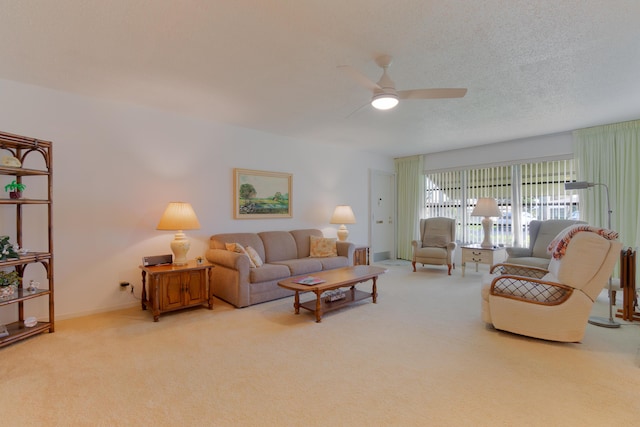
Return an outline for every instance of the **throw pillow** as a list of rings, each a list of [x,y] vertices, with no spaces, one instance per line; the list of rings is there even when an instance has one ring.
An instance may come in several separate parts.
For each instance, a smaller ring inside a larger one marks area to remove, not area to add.
[[[310,236],[310,257],[333,257],[337,256],[337,249],[336,238],[326,238],[315,236]]]
[[[225,243],[225,246],[227,250],[238,253],[243,254],[249,258],[250,266],[250,267],[255,268],[256,266],[255,264],[245,249],[241,244],[237,243]]]
[[[255,249],[254,250],[251,246],[247,246],[246,251],[250,259],[255,265],[256,269],[260,267],[264,264],[260,256]]]
[[[423,242],[423,247],[446,247],[449,242],[449,240],[448,236],[444,235],[432,235],[430,236],[426,236]]]

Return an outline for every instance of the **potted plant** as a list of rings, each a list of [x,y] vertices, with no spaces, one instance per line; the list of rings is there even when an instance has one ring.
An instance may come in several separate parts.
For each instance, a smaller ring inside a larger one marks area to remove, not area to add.
[[[8,184],[4,187],[6,191],[10,192],[10,198],[13,199],[18,199],[22,197],[22,192],[26,187],[23,183],[19,183],[15,180],[14,180],[9,184]]]
[[[7,297],[13,295],[16,291],[20,283],[21,278],[19,277],[18,272],[14,270],[10,272],[0,271],[0,297]]]
[[[0,261],[10,258],[18,258],[18,255],[14,246],[9,241],[9,236],[0,236]]]

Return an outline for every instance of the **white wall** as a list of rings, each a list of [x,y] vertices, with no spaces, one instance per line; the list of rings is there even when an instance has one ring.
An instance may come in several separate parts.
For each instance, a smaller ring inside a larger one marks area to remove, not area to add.
[[[336,227],[327,223],[336,204],[351,204],[359,222],[349,226],[350,240],[360,242],[368,241],[368,174],[370,169],[394,172],[393,159],[335,146],[314,145],[261,132],[210,122],[201,121],[135,106],[113,103],[7,81],[0,80],[0,127],[2,131],[53,141],[55,290],[56,317],[60,319],[138,304],[127,292],[120,292],[119,281],[128,281],[134,285],[138,298],[141,290],[139,265],[143,256],[170,253],[169,244],[173,237],[173,233],[154,230],[167,202],[177,200],[191,202],[203,228],[186,232],[192,242],[189,258],[204,255],[209,235],[224,232],[321,228],[328,236],[335,236]],[[232,216],[233,171],[235,167],[293,173],[293,219],[234,220]],[[30,305],[27,315],[44,315],[46,308],[43,300]]]

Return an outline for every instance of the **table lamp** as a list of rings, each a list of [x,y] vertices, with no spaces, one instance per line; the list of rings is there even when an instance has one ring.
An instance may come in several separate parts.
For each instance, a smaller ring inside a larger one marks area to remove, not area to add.
[[[337,235],[339,241],[346,241],[349,234],[345,224],[356,224],[355,216],[351,207],[347,205],[338,205],[335,209],[330,221],[331,224],[341,224],[338,230]]]
[[[497,202],[494,198],[479,198],[475,207],[471,213],[471,216],[479,216],[484,217],[482,223],[484,238],[481,247],[486,248],[492,248],[491,235],[492,221],[491,217],[499,217],[501,213],[498,207]]]
[[[170,202],[164,212],[157,226],[157,230],[168,230],[177,231],[173,240],[170,245],[174,256],[173,265],[187,265],[186,255],[190,247],[190,242],[186,237],[182,230],[200,229],[200,224],[192,207],[189,203],[181,202]]]

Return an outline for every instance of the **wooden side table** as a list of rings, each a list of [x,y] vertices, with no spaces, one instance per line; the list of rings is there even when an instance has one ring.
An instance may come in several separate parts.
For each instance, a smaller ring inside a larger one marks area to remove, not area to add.
[[[359,265],[369,265],[369,246],[365,245],[356,245],[354,255],[354,266]]]
[[[478,272],[478,264],[486,264],[490,266],[505,261],[507,257],[505,248],[503,247],[484,248],[478,244],[466,245],[461,247],[462,251],[462,277],[465,277],[465,272],[466,262],[473,262],[476,266],[476,272]]]
[[[192,260],[183,266],[166,265],[150,266],[139,266],[142,271],[142,293],[141,302],[143,311],[151,307],[154,322],[158,322],[160,314],[169,311],[206,304],[209,309],[213,309],[213,296],[210,284],[210,276],[213,265],[207,262],[201,263]],[[149,290],[147,295],[146,281],[148,274]]]

